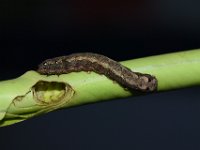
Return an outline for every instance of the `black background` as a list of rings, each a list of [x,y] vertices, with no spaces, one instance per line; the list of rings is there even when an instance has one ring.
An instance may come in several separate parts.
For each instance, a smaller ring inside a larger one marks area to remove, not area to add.
[[[116,60],[124,60],[153,55],[190,49],[200,48],[200,1],[190,0],[183,1],[179,0],[134,0],[130,1],[98,0],[86,0],[60,1],[36,0],[32,1],[24,0],[14,1],[0,0],[0,51],[1,58],[0,69],[0,79],[3,80],[17,77],[28,70],[35,69],[42,60],[53,57],[72,53],[89,51],[104,54]],[[200,123],[199,119],[200,109],[200,89],[196,87],[185,89],[161,93],[94,104],[87,105],[54,112],[22,122],[18,124],[2,128],[0,128],[0,149],[66,149],[70,150],[109,149],[134,149],[138,150],[155,149],[200,149]]]

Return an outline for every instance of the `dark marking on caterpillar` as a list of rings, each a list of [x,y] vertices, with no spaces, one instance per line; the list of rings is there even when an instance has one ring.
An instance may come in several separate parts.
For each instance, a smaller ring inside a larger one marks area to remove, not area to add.
[[[132,90],[136,90],[144,92],[152,92],[157,90],[157,79],[153,76],[149,74],[145,74],[131,71],[130,69],[111,59],[105,56],[99,54],[91,53],[77,53],[66,56],[57,57],[50,59],[46,60],[40,64],[37,71],[41,74],[48,75],[57,75],[66,74],[72,72],[88,71],[86,72],[92,71],[99,74],[102,74],[111,79],[115,81],[124,87],[129,89]]]

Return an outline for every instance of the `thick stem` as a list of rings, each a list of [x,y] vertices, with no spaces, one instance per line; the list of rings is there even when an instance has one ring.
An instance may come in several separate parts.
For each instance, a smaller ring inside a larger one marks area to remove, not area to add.
[[[59,76],[55,75],[49,76],[41,75],[34,71],[29,71],[20,77],[12,80],[2,81],[0,83],[0,126],[3,126],[15,123],[40,114],[46,113],[52,110],[85,104],[125,97],[138,95],[138,92],[131,92],[125,89],[115,82],[102,75],[97,74],[93,72],[87,73],[88,72],[83,72],[64,74]],[[120,62],[124,65],[135,71],[154,75],[158,81],[158,92],[193,86],[200,85],[200,50],[192,50],[188,51],[154,56],[131,60]],[[139,93],[143,95],[147,93]]]

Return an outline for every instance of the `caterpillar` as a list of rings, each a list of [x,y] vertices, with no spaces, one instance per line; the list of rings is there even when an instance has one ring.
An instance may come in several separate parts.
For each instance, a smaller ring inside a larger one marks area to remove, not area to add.
[[[99,74],[102,74],[118,83],[122,86],[129,89],[134,90],[145,92],[152,92],[157,90],[157,78],[149,74],[145,74],[137,72],[135,72],[126,67],[122,65],[118,62],[111,59],[103,55],[94,53],[90,53],[86,52],[88,53],[75,53],[70,55],[52,58],[53,59],[48,59],[42,62],[38,67],[37,72],[44,75],[57,75],[66,74],[72,72],[88,71],[92,71]]]

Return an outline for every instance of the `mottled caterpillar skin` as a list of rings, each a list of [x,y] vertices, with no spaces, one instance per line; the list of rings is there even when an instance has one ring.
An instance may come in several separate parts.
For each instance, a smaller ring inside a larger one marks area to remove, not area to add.
[[[143,74],[138,72],[134,72],[130,70],[130,69],[111,59],[105,56],[99,54],[91,53],[76,53],[66,56],[57,57],[50,59],[46,60],[40,64],[37,71],[41,74],[48,75],[57,75],[64,74],[72,72],[88,71],[92,71],[99,74],[102,74],[115,81],[124,87],[129,89],[141,91],[145,92],[149,92],[156,91],[157,89],[157,80],[155,77],[148,74]]]

